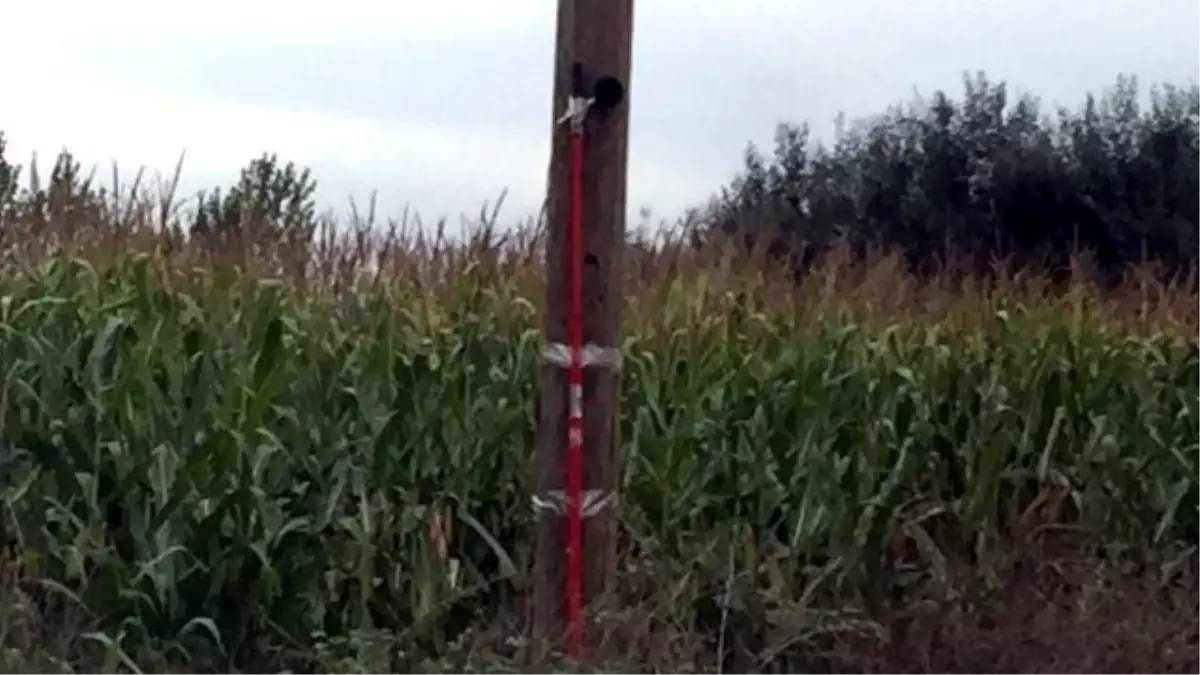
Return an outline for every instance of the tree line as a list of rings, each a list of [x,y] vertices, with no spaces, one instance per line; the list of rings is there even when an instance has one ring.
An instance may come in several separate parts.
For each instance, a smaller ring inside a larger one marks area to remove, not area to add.
[[[12,163],[5,157],[6,139],[0,131],[0,238],[20,224],[25,232],[51,229],[68,236],[84,230],[131,224],[129,219],[151,221],[166,234],[186,237],[203,244],[236,245],[262,240],[295,241],[312,238],[319,224],[315,196],[318,184],[308,168],[301,168],[291,161],[283,163],[275,153],[265,153],[243,167],[236,182],[228,187],[217,186],[199,192],[191,202],[175,202],[179,171],[164,189],[161,184],[155,213],[146,212],[147,195],[139,172],[132,185],[105,185],[94,172],[85,173],[79,160],[66,149],[58,154],[47,177],[40,176],[36,158],[26,167]],[[27,168],[27,176],[20,175]]]
[[[965,92],[959,101],[941,92],[842,129],[832,144],[811,143],[807,125],[780,124],[770,157],[750,146],[742,170],[702,214],[709,235],[725,236],[742,245],[765,245],[774,254],[800,266],[839,240],[858,253],[875,246],[901,254],[914,271],[937,268],[948,260],[965,257],[984,273],[995,259],[1026,261],[1060,270],[1074,254],[1089,253],[1102,274],[1117,276],[1131,266],[1152,261],[1168,272],[1190,271],[1197,263],[1200,193],[1200,88],[1163,85],[1151,89],[1148,107],[1139,102],[1137,79],[1123,76],[1099,97],[1090,94],[1078,109],[1059,108],[1053,116],[1043,114],[1037,99],[1027,95],[1013,101],[1004,82],[992,83],[981,73],[964,78]]]
[[[1075,254],[1089,252],[1102,274],[1118,276],[1131,266],[1151,261],[1170,273],[1195,269],[1200,241],[1200,87],[1153,86],[1143,107],[1135,78],[1123,77],[1099,97],[1089,94],[1081,107],[1044,114],[1037,99],[1027,95],[1013,101],[1004,82],[993,83],[981,73],[964,79],[964,96],[956,101],[942,91],[841,128],[832,144],[812,143],[807,124],[780,124],[770,156],[748,147],[742,169],[700,212],[699,241],[766,247],[772,255],[799,268],[838,242],[848,244],[852,253],[880,247],[901,254],[914,271],[937,269],[951,259],[966,259],[984,273],[997,258],[1061,267]],[[174,205],[163,204],[158,221],[195,240],[232,243],[267,237],[294,242],[310,237],[316,229],[315,181],[309,171],[265,153],[249,162],[234,185],[201,192],[181,217]],[[120,215],[119,187],[102,188],[66,150],[58,156],[46,181],[32,164],[21,188],[21,168],[5,159],[4,137],[0,133],[0,239],[15,222],[73,230],[111,221]]]

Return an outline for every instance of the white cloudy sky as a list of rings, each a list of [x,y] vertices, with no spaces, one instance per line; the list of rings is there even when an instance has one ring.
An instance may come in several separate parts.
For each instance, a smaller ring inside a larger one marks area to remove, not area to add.
[[[548,148],[550,80],[555,0],[339,0],[332,2],[245,0],[129,0],[33,2],[6,3],[0,11],[0,123],[17,158],[51,155],[64,146],[105,170],[115,158],[128,176],[140,165],[167,170],[186,149],[185,187],[190,190],[230,181],[247,160],[269,150],[312,167],[322,185],[321,200],[337,209],[378,189],[382,213],[398,215],[407,204],[429,219],[472,212],[507,188],[510,219],[532,214],[541,199]],[[1195,0],[725,0],[636,0],[629,205],[632,213],[645,206],[664,218],[705,197],[737,170],[747,141],[769,145],[775,122],[809,120],[818,136],[828,133],[839,110],[854,118],[940,87],[959,95],[962,72],[980,70],[1051,102],[1075,106],[1088,91],[1110,86],[1118,72],[1136,73],[1144,83],[1167,81],[1185,85],[1200,78],[1200,4]]]

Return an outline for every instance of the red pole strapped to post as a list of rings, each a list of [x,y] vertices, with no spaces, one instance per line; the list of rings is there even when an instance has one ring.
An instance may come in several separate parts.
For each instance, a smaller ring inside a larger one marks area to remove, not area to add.
[[[585,95],[581,65],[576,64],[573,69],[572,91],[564,121],[569,125],[570,141],[568,191],[568,314],[567,329],[569,356],[568,367],[569,402],[567,424],[567,449],[565,474],[567,523],[565,611],[566,625],[564,644],[567,654],[577,655],[581,650],[582,578],[582,513],[581,509],[583,450],[583,296],[582,292],[583,244],[583,156],[585,148],[585,122],[591,102]]]
[[[538,523],[538,553],[534,568],[534,628],[540,633],[561,631],[565,655],[580,657],[589,640],[583,612],[590,598],[604,594],[612,564],[611,514],[604,513],[616,500],[606,453],[612,453],[613,375],[609,371],[588,382],[589,392],[584,396],[584,373],[589,369],[620,370],[620,354],[608,318],[614,245],[619,245],[623,222],[597,201],[616,187],[608,177],[614,167],[624,169],[624,113],[611,114],[624,97],[624,83],[619,78],[595,72],[589,61],[626,76],[629,67],[589,44],[597,38],[574,15],[573,0],[562,0],[560,11],[559,54],[556,63],[556,99],[566,105],[556,122],[549,203],[555,228],[547,240],[546,362],[562,370],[547,372],[541,387],[536,487],[532,502]],[[588,0],[599,4],[587,7],[625,23],[630,0]],[[624,193],[618,189],[608,200],[621,209]],[[560,136],[558,126],[565,126],[566,137]],[[596,185],[583,185],[594,177]]]

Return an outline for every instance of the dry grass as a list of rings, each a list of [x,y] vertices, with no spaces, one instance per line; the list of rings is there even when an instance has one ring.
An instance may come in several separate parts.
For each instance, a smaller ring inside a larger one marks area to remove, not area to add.
[[[557,657],[542,661],[524,629],[524,613],[516,602],[478,617],[440,652],[424,651],[411,637],[382,630],[285,647],[268,663],[252,664],[240,671],[347,672],[640,672],[1053,673],[1195,673],[1200,666],[1197,573],[1194,555],[1165,568],[1126,555],[1116,561],[1089,547],[1056,550],[1028,552],[990,580],[975,579],[956,588],[923,588],[924,597],[909,597],[878,617],[788,615],[753,607],[737,607],[723,624],[682,605],[649,569],[634,570],[620,609],[601,614],[597,621],[605,635],[585,666]],[[140,671],[223,672],[222,666],[187,655],[144,652],[127,655],[92,637],[100,622],[71,607],[48,608],[31,586],[9,580],[0,587],[0,672],[64,673],[133,671],[133,660]]]

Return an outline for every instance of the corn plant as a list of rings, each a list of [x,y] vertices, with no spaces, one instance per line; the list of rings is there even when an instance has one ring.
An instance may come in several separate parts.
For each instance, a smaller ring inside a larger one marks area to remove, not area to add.
[[[502,268],[470,267],[431,288],[414,282],[366,282],[337,294],[308,292],[280,281],[227,270],[181,267],[151,253],[94,265],[66,254],[0,282],[0,484],[5,541],[27,574],[91,612],[105,633],[164,650],[216,650],[232,660],[273,640],[300,642],[385,629],[433,640],[450,611],[523,574],[517,551],[527,541],[534,384],[540,354],[536,286]],[[622,394],[622,523],[637,551],[723,570],[728,557],[755,592],[802,607],[828,596],[878,598],[896,563],[896,545],[911,542],[924,564],[940,570],[956,559],[986,560],[1037,528],[1067,523],[1117,539],[1159,546],[1196,544],[1200,356],[1194,336],[1124,332],[1083,302],[995,302],[982,317],[879,322],[849,313],[739,296],[701,279],[698,285],[674,280],[632,302],[624,330],[627,361]]]

